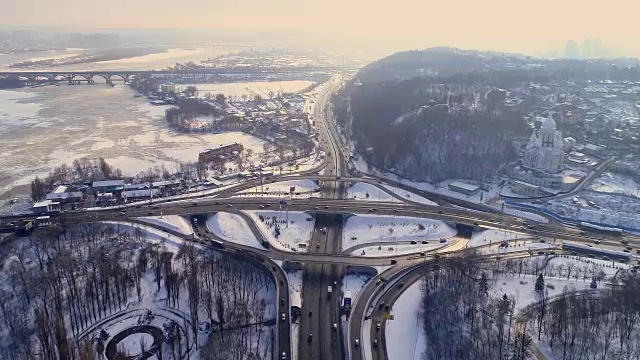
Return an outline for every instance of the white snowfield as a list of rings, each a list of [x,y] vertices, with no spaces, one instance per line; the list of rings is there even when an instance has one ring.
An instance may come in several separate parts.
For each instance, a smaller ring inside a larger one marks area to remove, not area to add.
[[[312,216],[303,212],[288,211],[288,224],[285,210],[259,210],[257,211],[243,211],[251,217],[271,246],[283,251],[302,252],[306,252],[312,236],[315,222]],[[276,237],[277,227],[281,233]]]
[[[496,243],[518,239],[531,238],[531,235],[503,230],[491,229],[479,231],[474,231],[467,247],[474,247]]]
[[[511,208],[505,205],[504,209],[504,213],[531,220],[537,222],[548,223],[548,219],[540,215],[529,212]]]
[[[516,302],[515,308],[516,312],[537,301],[534,287],[537,276],[529,275],[523,275],[514,277],[505,275],[495,279],[495,284],[491,286],[490,295],[497,297],[507,294],[507,296],[514,295]],[[552,278],[545,278],[545,289],[548,293],[549,297],[560,294],[564,288],[579,290],[589,289],[591,281],[581,281]]]
[[[343,230],[343,234],[342,249],[345,250],[354,246],[370,243],[392,243],[398,241],[413,241],[420,242],[424,240],[436,240],[450,238],[456,234],[456,229],[442,221],[409,217],[373,215],[356,215],[348,218]]]
[[[421,360],[422,353],[426,350],[425,346],[425,337],[419,312],[422,294],[421,289],[421,282],[415,282],[403,292],[394,304],[391,313],[395,319],[387,321],[384,335],[386,342],[387,352],[389,359],[400,360]],[[371,346],[368,344],[363,344],[363,346]]]
[[[437,206],[438,204],[421,196],[393,186],[387,185],[382,185],[387,189],[393,194],[395,194],[407,200],[427,205]]]
[[[363,200],[374,201],[397,202],[401,201],[385,191],[373,185],[366,183],[358,182],[346,188],[346,198],[348,199]]]
[[[156,216],[142,217],[138,220],[162,226],[181,233],[187,235],[191,235],[193,232],[190,222],[183,217],[178,215],[169,215],[165,216]]]
[[[565,274],[569,268],[573,269],[573,273],[576,273],[575,269],[595,269],[599,271],[601,270],[608,276],[614,276],[618,271],[623,270],[630,269],[631,265],[618,262],[607,260],[596,259],[574,256],[568,257],[556,257],[549,260],[547,268],[554,267],[557,272]]]
[[[514,243],[510,243],[508,247],[504,248],[501,248],[498,243],[490,246],[484,247],[479,248],[479,252],[485,254],[494,254],[501,253],[506,254],[514,252],[525,251],[538,252],[536,251],[555,250],[560,249],[560,244],[546,243],[527,241],[522,241]]]
[[[346,274],[343,279],[341,289],[342,293],[337,295],[341,296],[347,291],[351,291],[352,297],[352,303],[356,302],[359,294],[362,290],[366,284],[372,277],[372,276],[364,274]]]
[[[242,245],[250,246],[255,248],[264,249],[261,243],[260,243],[242,217],[236,214],[225,212],[219,212],[208,217],[206,226],[210,231],[223,239]]]
[[[280,193],[290,194],[293,187],[293,194],[300,192],[316,192],[320,190],[318,186],[314,181],[306,179],[300,180],[291,180],[280,182],[272,183],[268,183],[242,191],[240,194],[254,194],[267,193],[271,194]]]
[[[365,257],[382,257],[399,255],[403,255],[436,250],[444,247],[450,244],[449,240],[443,244],[436,240],[435,240],[428,244],[423,244],[419,243],[414,245],[410,244],[385,244],[369,246],[357,249],[352,251],[350,255]]]

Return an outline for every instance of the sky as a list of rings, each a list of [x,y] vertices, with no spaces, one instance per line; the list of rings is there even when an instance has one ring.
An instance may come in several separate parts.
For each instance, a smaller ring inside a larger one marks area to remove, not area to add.
[[[392,1],[368,0],[190,0],[184,3],[166,0],[1,0],[0,25],[51,26],[88,30],[160,28],[167,29],[211,29],[234,32],[270,34],[282,42],[307,42],[311,46],[322,45],[326,47],[376,49],[384,52],[444,45],[487,50],[508,51],[534,54],[562,47],[567,39],[599,38],[606,44],[627,55],[640,55],[640,46],[634,44],[640,34],[636,25],[640,2],[636,0],[451,0],[396,0]]]

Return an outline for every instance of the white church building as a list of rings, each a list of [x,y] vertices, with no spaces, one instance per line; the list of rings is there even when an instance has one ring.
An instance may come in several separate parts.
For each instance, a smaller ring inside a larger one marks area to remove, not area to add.
[[[555,173],[559,172],[563,169],[564,149],[564,144],[561,131],[556,130],[556,124],[551,115],[542,122],[541,128],[535,130],[530,139],[525,149],[523,161],[523,165],[528,168],[549,173]]]

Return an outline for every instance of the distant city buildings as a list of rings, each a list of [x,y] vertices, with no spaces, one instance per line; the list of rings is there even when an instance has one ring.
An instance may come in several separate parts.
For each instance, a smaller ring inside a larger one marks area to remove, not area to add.
[[[93,33],[89,34],[83,33],[71,33],[69,36],[70,45],[72,46],[92,48],[108,48],[115,47],[119,46],[119,34],[115,33]]]
[[[556,130],[556,123],[550,114],[544,121],[539,129],[534,131],[530,138],[529,142],[526,147],[523,161],[523,165],[531,169],[542,171],[550,173],[555,173],[561,171],[563,167],[564,151],[564,144],[561,131]]]

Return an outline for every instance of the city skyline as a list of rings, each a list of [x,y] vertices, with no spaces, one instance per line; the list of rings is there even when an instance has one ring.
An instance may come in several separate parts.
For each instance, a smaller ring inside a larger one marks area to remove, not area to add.
[[[557,49],[563,49],[566,40],[573,39],[579,42],[587,38],[597,38],[623,56],[640,56],[640,48],[634,44],[634,34],[627,30],[635,12],[640,6],[625,0],[614,0],[605,7],[571,1],[560,3],[546,0],[515,7],[502,0],[491,0],[480,3],[466,2],[461,10],[460,4],[439,3],[402,0],[392,7],[373,4],[359,0],[346,3],[330,0],[326,2],[313,1],[304,3],[281,0],[266,3],[250,0],[242,2],[197,0],[188,7],[178,7],[163,0],[157,1],[142,0],[134,3],[115,0],[108,7],[75,0],[65,0],[55,3],[39,0],[12,2],[4,6],[0,19],[0,24],[15,26],[36,26],[60,28],[70,31],[102,31],[132,29],[186,29],[204,33],[214,31],[218,36],[240,34],[248,38],[267,38],[275,44],[342,49],[368,50],[379,53],[436,46],[449,46],[521,53],[531,55],[545,54]],[[47,15],[62,8],[66,10],[53,17]]]

